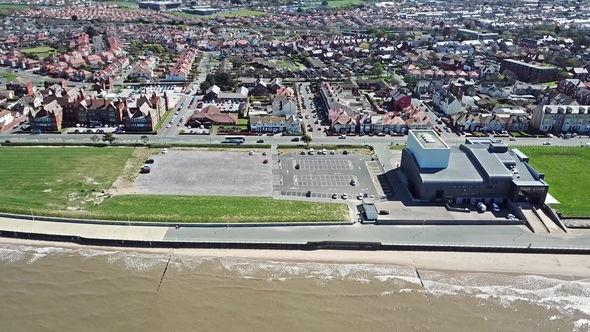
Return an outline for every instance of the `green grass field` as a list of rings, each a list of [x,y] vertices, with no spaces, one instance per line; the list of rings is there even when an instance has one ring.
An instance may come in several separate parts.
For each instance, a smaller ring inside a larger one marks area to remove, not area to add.
[[[249,119],[245,118],[240,118],[239,120],[238,118],[238,123],[236,124],[241,125],[245,125],[247,126],[249,122]]]
[[[277,60],[277,64],[285,68],[293,71],[297,69],[295,66],[294,66],[289,62],[283,60],[279,60],[278,62]]]
[[[101,2],[101,4],[110,5],[117,5],[118,7],[125,8],[139,8],[137,3],[133,2],[117,1],[112,1],[110,2]]]
[[[350,4],[359,4],[363,1],[359,0],[335,0],[333,1],[328,1],[328,6],[335,7],[339,7]]]
[[[530,164],[540,172],[545,174],[545,180],[549,185],[549,193],[561,203],[553,207],[564,216],[569,217],[579,217],[583,216],[590,217],[590,195],[588,194],[590,186],[590,175],[587,171],[590,158],[590,149],[583,147],[553,147],[546,146],[542,147],[519,147],[517,148],[530,157]]]
[[[0,4],[0,10],[2,9],[17,10],[26,9],[30,8],[30,5],[22,4]]]
[[[339,221],[348,219],[348,209],[345,204],[319,203],[300,201],[277,200],[263,197],[220,197],[192,196],[124,195],[106,198],[100,202],[101,190],[109,190],[116,180],[130,184],[137,175],[137,171],[147,156],[159,150],[109,147],[101,148],[66,147],[49,148],[3,147],[0,151],[0,160],[11,167],[0,167],[0,211],[12,213],[78,218],[116,220],[126,220],[172,222],[284,222]]]
[[[57,51],[53,48],[51,47],[41,46],[43,47],[38,47],[25,49],[19,50],[23,53],[31,54],[32,53],[44,53],[53,52]]]
[[[226,17],[245,16],[264,16],[268,14],[265,12],[260,11],[248,10],[244,9],[246,10],[238,10],[225,14],[221,14],[220,16]]]

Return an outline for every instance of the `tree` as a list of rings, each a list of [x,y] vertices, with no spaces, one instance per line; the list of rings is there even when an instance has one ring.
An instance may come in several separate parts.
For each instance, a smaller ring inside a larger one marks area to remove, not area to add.
[[[93,26],[88,26],[85,31],[89,36],[91,38],[99,35],[99,34]]]
[[[301,13],[302,11],[303,13],[303,8],[302,7],[298,7],[297,10],[297,12]]]
[[[94,135],[91,137],[90,138],[93,143],[97,143],[100,139],[97,135]]]
[[[561,30],[560,26],[556,26],[554,30],[555,34],[558,35],[560,34]]]
[[[322,3],[323,6],[328,6],[329,3],[328,0],[323,0]]]
[[[383,73],[383,68],[381,64],[382,63],[376,62],[378,63],[375,63],[372,70],[372,74],[377,77],[380,77]]]
[[[77,21],[78,19],[77,15],[72,15],[71,17],[72,21]]]
[[[439,23],[439,27],[442,28],[444,28],[445,24],[443,21],[440,21]]]
[[[397,36],[393,33],[388,33],[386,36],[387,40],[392,41],[396,40]]]
[[[149,141],[149,137],[145,135],[144,135],[140,137],[141,141],[145,144],[147,144]]]
[[[107,132],[105,133],[104,133],[102,138],[103,142],[107,142],[112,145],[116,138],[113,134],[112,132]]]
[[[305,146],[309,146],[309,145],[312,141],[312,137],[310,135],[306,134],[305,134],[301,136],[301,141],[302,141],[307,145]]]
[[[451,30],[450,27],[446,26],[445,26],[442,31],[443,36],[447,36],[449,35]]]
[[[571,58],[567,60],[566,61],[565,63],[566,67],[576,67],[578,65],[575,59],[571,59]]]

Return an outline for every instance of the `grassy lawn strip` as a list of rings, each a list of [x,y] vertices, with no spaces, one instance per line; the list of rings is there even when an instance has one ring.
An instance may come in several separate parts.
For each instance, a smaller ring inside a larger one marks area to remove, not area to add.
[[[549,185],[549,193],[557,199],[561,204],[552,206],[565,217],[590,217],[590,195],[588,194],[590,186],[590,173],[587,171],[590,158],[590,149],[583,147],[530,147],[519,147],[517,148],[530,157],[530,164],[540,172],[545,174],[545,180]]]
[[[100,148],[72,147],[40,148],[36,147],[2,147],[0,151],[0,159],[11,167],[0,167],[0,211],[13,213],[63,217],[114,220],[127,220],[171,222],[282,222],[339,221],[348,219],[348,209],[345,204],[319,203],[300,201],[277,200],[261,197],[218,197],[196,196],[128,195],[115,196],[104,199],[99,205],[102,190],[109,190],[116,180],[129,184],[137,175],[137,171],[147,156],[160,150],[141,148],[106,147]]]
[[[4,77],[7,81],[8,83],[12,81],[13,80],[19,76],[7,73],[0,73],[0,76]]]
[[[129,8],[139,8],[137,3],[132,2],[118,1],[114,1],[110,2],[105,2],[101,4],[110,5],[117,5],[118,7]]]
[[[359,0],[335,0],[333,1],[328,1],[328,6],[335,7],[339,7],[350,4],[357,4],[362,2]]]
[[[240,125],[244,125],[247,126],[249,122],[249,119],[245,118],[240,118],[239,120],[238,118],[238,123],[236,124]]]
[[[348,212],[346,204],[318,203],[301,201],[275,200],[271,198],[257,197],[196,196],[125,195],[127,196],[117,196],[104,201],[101,205],[88,207],[91,215],[102,219],[126,220],[128,213],[132,220],[193,222],[211,223],[218,222],[300,222],[323,221],[344,221]]]
[[[169,116],[172,111],[173,110],[169,109],[163,114],[161,119],[158,122],[154,128],[154,131],[158,131],[160,129],[164,122],[166,122]]]
[[[287,69],[291,70],[295,70],[298,68],[296,68],[291,64],[288,62],[283,60],[279,60],[278,62],[277,60],[277,64]]]

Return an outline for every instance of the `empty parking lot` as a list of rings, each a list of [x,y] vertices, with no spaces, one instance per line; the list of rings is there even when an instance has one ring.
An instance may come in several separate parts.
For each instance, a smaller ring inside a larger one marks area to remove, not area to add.
[[[142,193],[151,194],[178,195],[215,195],[238,196],[272,196],[272,175],[271,164],[263,164],[263,160],[271,157],[256,153],[251,156],[247,151],[241,152],[211,151],[185,151],[169,150],[167,154],[159,154],[152,157],[156,161],[151,166],[151,172],[147,174],[139,174],[134,182],[134,186],[138,187]]]

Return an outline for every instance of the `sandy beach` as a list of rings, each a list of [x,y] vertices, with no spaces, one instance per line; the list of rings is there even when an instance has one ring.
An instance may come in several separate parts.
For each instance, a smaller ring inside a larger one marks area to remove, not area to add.
[[[354,264],[377,264],[407,266],[414,266],[418,269],[463,272],[501,273],[506,274],[530,274],[550,276],[575,277],[590,277],[590,257],[581,255],[519,254],[491,253],[435,252],[369,251],[321,250],[315,251],[263,250],[207,249],[158,249],[115,247],[83,246],[77,244],[64,242],[35,241],[6,238],[0,238],[0,243],[7,244],[41,247],[58,247],[72,249],[78,249],[82,248],[109,251],[118,251],[184,255],[199,257],[232,258],[238,258],[269,261],[333,263]]]

